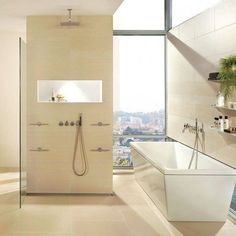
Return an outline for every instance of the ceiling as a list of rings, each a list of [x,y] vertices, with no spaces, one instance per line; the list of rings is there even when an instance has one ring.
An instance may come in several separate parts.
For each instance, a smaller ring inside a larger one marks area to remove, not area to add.
[[[0,30],[15,30],[23,32],[25,31],[26,16],[33,15],[67,15],[66,9],[71,8],[73,9],[73,15],[113,15],[116,10],[124,0],[0,0]]]

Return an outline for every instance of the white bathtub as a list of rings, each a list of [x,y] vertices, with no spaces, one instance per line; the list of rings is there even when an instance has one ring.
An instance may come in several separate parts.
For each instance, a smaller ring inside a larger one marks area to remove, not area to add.
[[[236,179],[236,170],[203,154],[199,153],[198,162],[198,168],[195,170],[195,159],[192,165],[192,169],[188,169],[192,153],[192,149],[184,145],[177,142],[131,142],[131,151],[134,164],[136,180],[162,212],[168,220],[173,221],[225,221],[227,217]]]

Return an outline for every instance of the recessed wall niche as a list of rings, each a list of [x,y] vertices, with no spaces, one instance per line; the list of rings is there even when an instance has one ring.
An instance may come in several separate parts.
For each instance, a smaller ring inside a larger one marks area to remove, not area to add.
[[[102,103],[102,80],[37,80],[37,101],[40,103]]]

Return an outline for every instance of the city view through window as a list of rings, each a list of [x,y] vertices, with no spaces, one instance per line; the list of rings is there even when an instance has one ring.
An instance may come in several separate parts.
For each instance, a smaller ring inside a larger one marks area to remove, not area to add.
[[[113,152],[114,167],[132,167],[132,160],[130,150],[130,142],[135,141],[158,141],[163,139],[165,134],[165,91],[164,56],[164,36],[114,36],[114,101]]]

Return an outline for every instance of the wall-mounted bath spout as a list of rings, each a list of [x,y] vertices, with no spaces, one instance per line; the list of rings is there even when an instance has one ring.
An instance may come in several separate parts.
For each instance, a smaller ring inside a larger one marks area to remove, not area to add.
[[[84,140],[82,122],[82,113],[80,113],[77,121],[75,122],[76,126],[75,125],[76,129],[75,143],[73,157],[73,163],[72,165],[74,174],[78,176],[83,176],[87,173],[88,169],[88,164],[85,147]],[[76,167],[76,163],[78,148],[80,152],[81,165],[81,169],[83,169],[79,172]]]
[[[194,126],[189,124],[189,123],[184,124],[184,127],[182,131],[184,133],[187,129],[190,133],[194,133],[195,135],[195,139],[194,146],[190,162],[188,168],[189,170],[191,167],[192,163],[194,159],[194,155],[196,157],[195,160],[195,169],[197,169],[198,161],[199,143],[200,142],[202,149],[206,149],[204,147],[205,140],[204,142],[205,136],[204,128],[203,123],[201,127],[199,127],[198,121],[197,117],[195,120],[195,124]],[[202,144],[199,137],[199,133],[202,133]]]

